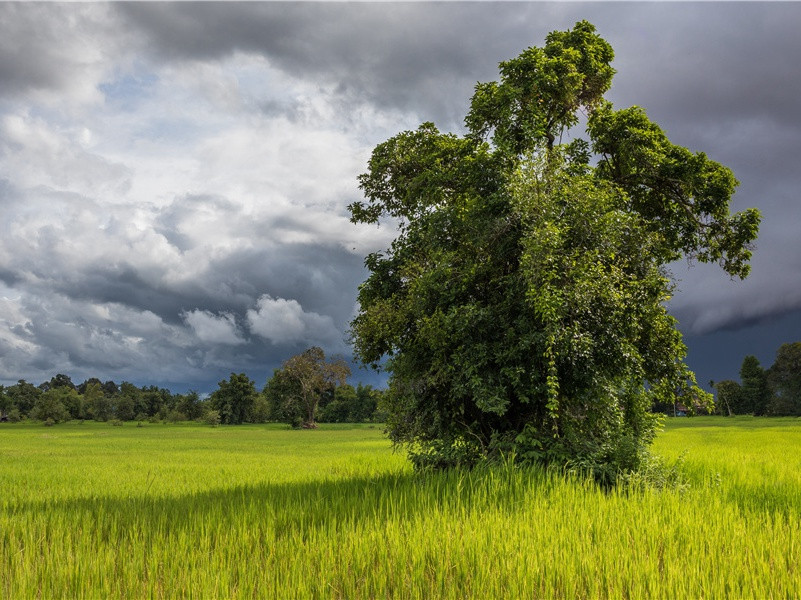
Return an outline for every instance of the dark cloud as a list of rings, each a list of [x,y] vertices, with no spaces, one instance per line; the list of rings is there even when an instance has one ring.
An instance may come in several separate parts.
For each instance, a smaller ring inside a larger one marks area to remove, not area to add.
[[[149,49],[170,60],[208,60],[243,52],[261,53],[274,65],[290,74],[333,86],[342,97],[388,109],[409,111],[456,126],[460,125],[476,80],[495,76],[498,61],[516,55],[523,47],[540,43],[547,31],[555,27],[551,17],[562,9],[548,4],[499,3],[491,4],[337,3],[246,3],[234,6],[228,3],[203,2],[198,4],[124,3],[116,5],[124,19],[147,36]],[[266,110],[291,110],[291,106],[269,105]]]
[[[0,3],[0,201],[5,217],[0,226],[0,332],[0,378],[68,371],[77,379],[85,375],[205,388],[234,370],[252,372],[261,381],[291,353],[302,350],[316,327],[332,349],[344,347],[328,326],[344,334],[364,272],[361,255],[387,237],[347,227],[345,205],[357,198],[354,162],[335,162],[422,120],[433,120],[443,129],[459,130],[475,83],[497,78],[497,64],[582,19],[590,20],[615,49],[618,74],[608,97],[619,107],[641,104],[672,140],[730,166],[741,181],[734,207],[758,206],[765,215],[750,281],[734,284],[714,268],[676,269],[682,282],[670,308],[680,319],[700,381],[733,376],[750,343],[768,360],[767,346],[801,337],[795,316],[801,307],[801,262],[799,254],[801,119],[798,115],[801,3],[185,3],[38,4]],[[270,89],[269,95],[243,91],[220,75],[239,55],[254,56],[303,90]],[[234,129],[225,143],[212,144],[213,126],[248,129],[263,118],[272,123],[251,138]],[[159,171],[181,170],[182,152],[202,157],[201,173],[170,179]],[[330,139],[331,130],[359,141],[342,150]],[[184,73],[182,96],[169,94],[170,78]],[[332,183],[330,169],[352,169]],[[142,172],[150,169],[153,184],[141,185]],[[386,120],[385,125],[365,125],[364,119]],[[133,124],[143,110],[155,111]]]

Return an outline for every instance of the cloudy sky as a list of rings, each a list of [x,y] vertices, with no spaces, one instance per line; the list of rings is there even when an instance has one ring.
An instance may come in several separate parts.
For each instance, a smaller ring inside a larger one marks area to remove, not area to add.
[[[209,392],[232,371],[248,373],[260,387],[283,360],[313,344],[349,356],[345,340],[366,253],[388,245],[391,229],[351,225],[345,206],[360,198],[356,180],[375,144],[430,119],[443,130],[459,132],[475,82],[497,79],[497,63],[543,42],[546,34],[588,18],[614,47],[618,72],[608,97],[619,108],[638,103],[677,142],[732,167],[741,184],[733,208],[759,207],[764,217],[750,279],[731,282],[717,267],[673,265],[681,289],[669,306],[680,321],[700,382],[736,376],[742,357],[752,352],[768,367],[780,343],[801,340],[801,70],[801,3],[379,3],[179,3],[37,4],[1,2],[0,7],[0,384],[23,378],[38,383],[61,371],[79,382],[91,376]],[[370,381],[370,374],[356,371],[354,380]]]

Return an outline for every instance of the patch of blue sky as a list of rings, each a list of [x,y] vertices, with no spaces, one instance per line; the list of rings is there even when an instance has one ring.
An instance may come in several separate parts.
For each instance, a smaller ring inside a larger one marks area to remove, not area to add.
[[[111,81],[102,83],[97,87],[104,95],[107,104],[121,110],[130,111],[136,109],[143,101],[152,97],[159,79],[154,73],[132,74],[128,73],[120,76]]]

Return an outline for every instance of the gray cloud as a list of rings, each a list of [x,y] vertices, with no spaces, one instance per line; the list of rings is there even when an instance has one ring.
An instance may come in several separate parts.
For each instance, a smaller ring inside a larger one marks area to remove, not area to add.
[[[497,78],[497,63],[586,17],[615,48],[618,74],[609,97],[619,106],[642,105],[675,142],[703,152],[731,167],[742,182],[735,207],[759,206],[765,217],[750,281],[733,284],[713,268],[674,269],[683,281],[670,306],[695,344],[722,334],[731,348],[737,331],[749,332],[741,344],[752,343],[755,323],[771,323],[801,310],[799,244],[801,175],[795,164],[801,149],[801,119],[798,115],[801,5],[793,3],[378,3],[171,3],[43,4],[0,3],[0,294],[0,379],[47,379],[55,372],[204,388],[235,370],[252,372],[260,383],[283,359],[314,342],[340,352],[367,252],[387,245],[391,231],[350,226],[344,206],[360,197],[355,180],[374,144],[423,120],[435,120],[442,129],[459,130],[475,83]]]

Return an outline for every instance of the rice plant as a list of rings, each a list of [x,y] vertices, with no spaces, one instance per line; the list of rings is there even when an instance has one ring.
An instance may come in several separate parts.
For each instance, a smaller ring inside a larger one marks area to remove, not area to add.
[[[470,472],[413,473],[402,454],[394,453],[379,428],[330,426],[314,431],[292,431],[274,426],[212,427],[192,425],[119,427],[90,423],[53,426],[13,425],[0,428],[0,598],[487,598],[793,598],[801,587],[799,567],[801,536],[800,424],[793,419],[672,419],[655,448],[670,461],[682,455],[689,485],[673,489],[618,489],[606,492],[572,475],[502,466]]]

